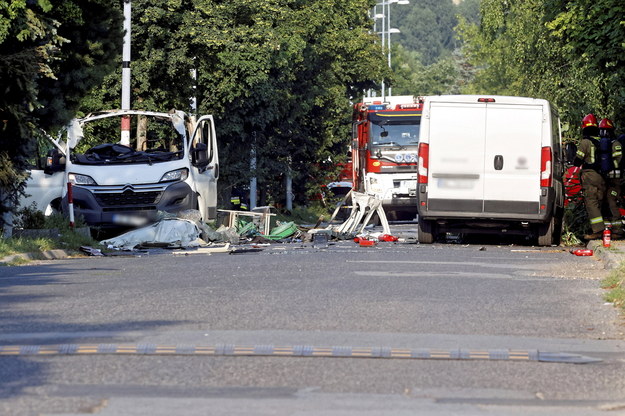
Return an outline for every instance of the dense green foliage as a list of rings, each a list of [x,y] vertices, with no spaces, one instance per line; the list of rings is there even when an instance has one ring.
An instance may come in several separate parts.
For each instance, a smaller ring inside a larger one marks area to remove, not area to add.
[[[400,33],[393,36],[392,41],[396,41],[406,49],[419,53],[422,63],[428,65],[437,61],[439,57],[449,55],[455,46],[454,29],[457,23],[456,8],[451,0],[412,0],[409,5],[391,5],[391,26],[400,29]]]
[[[392,61],[393,73],[392,94],[397,95],[419,95],[456,94],[462,92],[472,77],[472,69],[464,57],[460,41],[456,35],[455,29],[459,20],[479,24],[480,9],[479,8],[480,0],[465,0],[457,5],[450,0],[411,0],[409,5],[391,4],[391,26],[399,28],[401,33],[392,35]]]
[[[482,0],[481,9],[482,16],[481,25],[464,22],[461,26],[461,33],[470,62],[479,68],[475,81],[468,92],[530,96],[545,98],[555,103],[566,125],[571,127],[567,134],[571,138],[579,135],[579,124],[583,115],[590,112],[615,120],[618,129],[625,125],[625,4],[619,0],[526,0],[522,1]]]
[[[24,186],[29,161],[32,157],[37,135],[43,129],[49,130],[67,123],[84,95],[110,71],[117,49],[112,46],[121,43],[121,12],[104,0],[69,1],[65,0],[12,1],[0,1],[0,142],[0,225],[3,214],[13,209]]]

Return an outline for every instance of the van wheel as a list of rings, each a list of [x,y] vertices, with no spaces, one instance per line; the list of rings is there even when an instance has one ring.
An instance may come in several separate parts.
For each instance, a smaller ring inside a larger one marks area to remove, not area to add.
[[[554,244],[559,245],[560,241],[559,233],[556,230],[558,221],[556,220],[555,216],[552,216],[549,222],[538,226],[538,246],[550,246]],[[557,238],[557,244],[555,241]]]
[[[435,232],[435,225],[433,221],[424,220],[420,216],[418,219],[418,242],[424,244],[431,244],[434,242]]]

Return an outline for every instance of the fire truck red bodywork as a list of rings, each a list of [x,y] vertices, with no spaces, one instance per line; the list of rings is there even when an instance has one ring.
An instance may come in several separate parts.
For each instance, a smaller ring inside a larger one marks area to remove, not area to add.
[[[416,192],[417,176],[417,155],[419,131],[423,101],[420,97],[406,96],[390,96],[388,97],[367,97],[354,106],[352,143],[353,189],[358,192],[365,192],[377,195],[383,200],[383,206],[391,220],[401,216],[415,218],[417,210]]]

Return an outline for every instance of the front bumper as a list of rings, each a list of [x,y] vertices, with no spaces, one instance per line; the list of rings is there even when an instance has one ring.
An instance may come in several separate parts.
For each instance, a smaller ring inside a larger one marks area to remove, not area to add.
[[[173,213],[188,209],[195,209],[197,205],[197,197],[188,184],[184,182],[135,185],[107,186],[73,186],[73,202],[75,216],[81,216],[89,226],[106,228],[113,227],[141,226],[156,221],[158,210]],[[62,210],[67,213],[69,209],[67,195],[62,200]]]

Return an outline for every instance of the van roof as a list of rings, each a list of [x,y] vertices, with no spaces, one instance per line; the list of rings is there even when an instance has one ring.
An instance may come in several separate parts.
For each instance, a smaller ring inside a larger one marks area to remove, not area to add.
[[[425,100],[432,102],[468,103],[476,103],[480,99],[494,99],[496,103],[513,104],[538,104],[542,105],[549,104],[547,100],[536,98],[527,97],[505,96],[484,94],[482,95],[448,95],[426,96]]]

